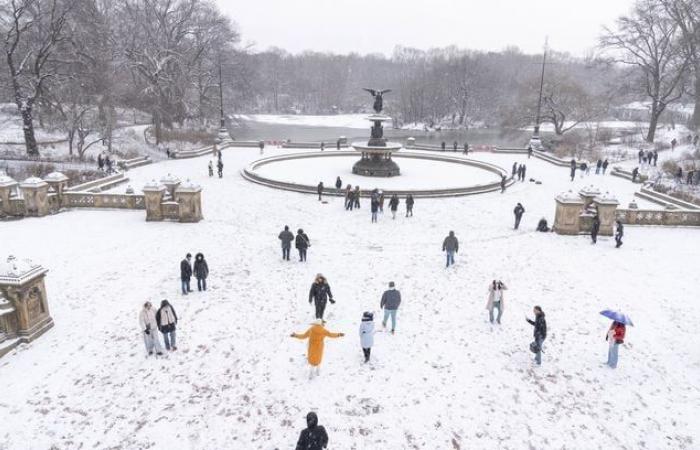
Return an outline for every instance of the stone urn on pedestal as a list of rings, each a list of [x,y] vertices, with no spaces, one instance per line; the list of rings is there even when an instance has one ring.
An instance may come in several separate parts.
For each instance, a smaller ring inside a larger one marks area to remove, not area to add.
[[[31,216],[42,217],[49,214],[48,194],[49,184],[37,177],[31,177],[29,178],[19,184],[25,203],[25,212],[26,216]]]
[[[584,207],[584,202],[580,196],[570,191],[559,194],[555,199],[556,203],[555,219],[553,227],[554,231],[558,234],[571,235],[577,235],[580,233],[581,213]]]
[[[179,222],[198,222],[203,219],[201,207],[201,187],[187,180],[185,183],[180,184],[176,190],[175,194],[179,209]]]
[[[167,189],[164,185],[154,180],[145,185],[142,190],[144,194],[144,200],[146,211],[146,221],[161,221],[164,219],[162,209],[162,203]]]

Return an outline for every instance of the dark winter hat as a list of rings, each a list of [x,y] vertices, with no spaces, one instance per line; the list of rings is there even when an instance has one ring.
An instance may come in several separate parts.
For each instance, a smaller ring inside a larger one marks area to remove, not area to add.
[[[303,233],[303,229],[299,228],[301,229],[298,229],[297,233],[299,234]]]
[[[287,231],[289,230],[289,226],[285,225],[284,230]]]
[[[392,281],[389,282],[389,287],[395,287],[395,283]]]
[[[365,312],[364,312],[362,317],[362,321],[373,321],[373,313],[371,312],[367,311]]]
[[[186,258],[191,258],[192,257],[191,253],[187,253],[186,256]]]

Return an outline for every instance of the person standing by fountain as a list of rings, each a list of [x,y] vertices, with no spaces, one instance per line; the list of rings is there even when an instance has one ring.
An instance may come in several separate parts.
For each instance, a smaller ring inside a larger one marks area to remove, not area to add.
[[[348,210],[352,210],[353,208],[354,199],[353,196],[352,187],[349,183],[346,188],[345,195],[345,209]]]
[[[385,200],[385,196],[383,191],[381,189],[379,192],[379,210],[382,215],[383,213],[383,208]]]
[[[379,207],[379,200],[378,195],[376,192],[372,194],[371,201],[371,222],[376,224],[378,215]]]
[[[408,194],[407,198],[406,199],[406,217],[413,216],[413,213],[414,199],[412,194]]]
[[[359,209],[360,207],[360,197],[361,193],[359,185],[358,184],[355,188],[353,196],[353,201],[354,207]]]
[[[322,199],[322,195],[323,189],[324,187],[323,182],[319,182],[318,187],[317,185],[318,201],[321,201]]]
[[[467,142],[465,142],[464,145],[464,155],[467,156],[469,151],[469,146]]]
[[[337,190],[340,190],[342,187],[342,181],[340,177],[338,176],[336,180],[335,186]]]
[[[454,258],[454,254],[458,252],[459,245],[458,240],[455,235],[454,231],[450,231],[448,236],[444,239],[443,244],[443,249],[446,253],[446,268],[455,263]]]
[[[400,201],[397,195],[398,194],[393,194],[390,200],[389,204],[392,215],[392,217],[393,221],[396,217],[397,210],[399,205]]]

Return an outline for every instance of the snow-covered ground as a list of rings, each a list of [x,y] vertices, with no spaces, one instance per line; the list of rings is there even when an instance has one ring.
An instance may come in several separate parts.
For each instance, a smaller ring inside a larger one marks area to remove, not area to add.
[[[594,247],[588,238],[533,232],[540,217],[554,218],[554,194],[592,184],[615,193],[624,205],[638,186],[616,177],[592,175],[569,182],[567,170],[525,156],[478,154],[473,156],[509,168],[515,160],[528,164],[528,176],[542,180],[542,184],[518,183],[503,193],[417,202],[413,219],[384,217],[372,225],[366,203],[360,211],[344,212],[340,197],[321,204],[313,195],[287,193],[246,182],[236,172],[259,156],[256,149],[226,149],[224,179],[206,177],[206,158],[166,161],[129,172],[134,187],[169,172],[202,184],[204,220],[197,224],[145,223],[143,211],[70,211],[50,217],[2,223],[1,252],[30,258],[50,268],[47,280],[50,309],[57,325],[46,336],[0,359],[0,449],[286,449],[293,448],[308,410],[317,411],[335,449],[486,449],[563,448],[688,449],[700,447],[700,350],[697,333],[700,305],[691,294],[700,283],[698,229],[627,226],[623,248],[615,250],[612,238],[602,237]],[[347,333],[346,337],[327,341],[321,378],[307,380],[304,343],[288,337],[292,331],[304,331],[314,316],[306,295],[317,272],[326,274],[338,303],[329,306],[328,329]],[[156,302],[169,297],[179,315],[179,350],[163,359],[145,359],[136,315],[145,299]],[[363,365],[357,330],[363,310],[378,310],[380,295],[392,279],[403,294],[396,335],[378,332],[370,365]],[[605,368],[607,321],[597,313],[605,308],[621,308],[633,318],[617,371]],[[211,268],[209,292],[182,297],[178,291],[179,262],[186,252],[204,252]],[[307,264],[281,261],[277,235],[284,225],[306,230],[312,243]],[[533,367],[528,347],[533,328],[525,322],[535,304],[546,311],[549,330],[542,367]],[[508,284],[503,326],[490,326],[485,309],[487,284],[496,277]],[[461,239],[456,265],[446,271],[440,244],[450,229]],[[512,231],[512,209],[518,201],[527,208],[520,231]],[[336,173],[324,176],[331,183]]]
[[[285,115],[265,114],[239,115],[238,119],[273,124],[303,126],[351,128],[362,129],[370,128],[371,124],[367,118],[370,114],[349,114],[327,115]]]

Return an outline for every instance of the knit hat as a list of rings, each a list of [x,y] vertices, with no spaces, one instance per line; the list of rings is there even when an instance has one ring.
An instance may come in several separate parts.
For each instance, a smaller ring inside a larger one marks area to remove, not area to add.
[[[389,287],[393,288],[394,286],[395,288],[395,283],[392,281],[389,282]]]
[[[373,321],[373,313],[368,311],[367,311],[363,313],[362,321]]]

